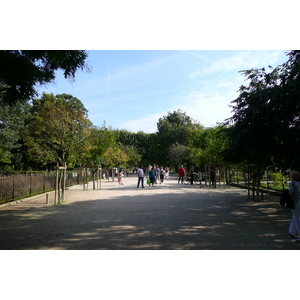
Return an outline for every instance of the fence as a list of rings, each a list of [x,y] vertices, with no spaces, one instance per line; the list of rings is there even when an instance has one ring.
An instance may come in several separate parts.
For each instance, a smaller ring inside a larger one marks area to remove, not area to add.
[[[264,188],[268,190],[274,190],[281,191],[284,189],[288,188],[288,185],[291,179],[289,174],[285,175],[280,172],[275,172],[271,170],[266,170],[262,176],[258,178],[252,170],[242,169],[228,169],[226,175],[228,183],[236,184],[242,186],[246,186],[255,184],[257,187],[257,180],[260,188]]]
[[[249,167],[238,169],[227,169],[227,173],[226,177],[227,179],[227,183],[229,184],[248,189],[248,199],[252,198],[254,200],[264,200],[264,194],[271,194],[280,197],[281,193],[284,189],[288,189],[291,178],[289,172],[280,172],[273,170],[265,170],[263,175],[257,176],[255,169],[251,164]]]
[[[13,174],[0,174],[0,204],[14,200],[20,199],[47,192],[55,189],[55,172],[31,172],[33,173]],[[67,171],[66,183],[66,187],[78,184],[82,184],[83,180],[83,169],[78,169],[80,170]],[[89,173],[89,181],[92,175]]]

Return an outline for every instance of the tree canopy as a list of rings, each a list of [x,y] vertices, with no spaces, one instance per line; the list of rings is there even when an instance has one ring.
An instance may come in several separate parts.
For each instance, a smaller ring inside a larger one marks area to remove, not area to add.
[[[34,97],[37,96],[36,87],[37,84],[43,85],[52,81],[55,79],[55,71],[59,69],[63,70],[65,78],[74,79],[76,71],[79,69],[89,69],[85,63],[87,56],[87,51],[67,50],[0,50],[0,102],[10,104],[14,104],[18,101],[25,102]]]
[[[14,165],[17,169],[22,168],[22,144],[21,133],[25,127],[25,121],[29,114],[30,105],[28,104],[16,103],[18,104],[14,106],[4,105],[0,105],[0,165],[0,169],[6,169],[10,165]]]
[[[233,116],[229,119],[227,124],[232,124],[228,132],[230,141],[229,147],[227,150],[227,158],[233,161],[239,162],[244,161],[248,163],[256,163],[263,167],[270,165],[276,165],[283,168],[295,167],[300,168],[300,158],[290,151],[293,149],[297,149],[300,139],[300,51],[291,51],[287,54],[289,58],[287,62],[275,68],[270,67],[269,73],[264,68],[247,70],[242,72],[250,82],[248,86],[241,86],[239,91],[240,93],[239,97],[232,102]]]
[[[75,97],[66,94],[56,95],[44,93],[41,99],[34,100],[31,114],[27,121],[28,125],[26,134],[23,139],[28,148],[28,152],[32,160],[38,161],[42,164],[65,163],[76,163],[85,152],[89,146],[88,137],[89,139],[91,124],[87,116],[87,111],[81,101]]]

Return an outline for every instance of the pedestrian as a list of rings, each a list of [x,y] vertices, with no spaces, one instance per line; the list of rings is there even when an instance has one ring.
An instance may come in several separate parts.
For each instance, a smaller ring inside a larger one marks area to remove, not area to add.
[[[138,166],[140,167],[137,169],[138,180],[137,187],[138,189],[141,182],[142,188],[144,188],[144,172],[142,166]]]
[[[160,184],[161,184],[160,179],[160,168],[158,164],[156,167],[156,171],[155,169],[156,173],[156,182],[157,184],[159,180]]]
[[[203,186],[202,182],[203,178],[203,174],[200,170],[198,174],[200,184],[199,188],[202,188]]]
[[[169,169],[167,166],[165,169],[166,174],[165,172],[165,177],[168,181],[169,177]]]
[[[149,164],[147,168],[146,175],[147,179],[149,179],[149,172],[150,172],[152,168],[153,167]]]
[[[194,167],[191,167],[190,174],[190,178],[191,178],[190,182],[191,186],[194,182]]]
[[[152,168],[149,172],[150,185],[151,183],[154,188],[155,179],[156,175],[155,169],[153,166]]]
[[[107,169],[106,168],[103,174],[103,178],[106,180],[109,180],[109,173]]]
[[[210,177],[211,180],[211,183],[213,188],[216,188],[215,175],[215,170],[214,167],[211,171],[210,175],[211,179]]]
[[[178,180],[178,185],[181,180],[181,184],[183,184],[184,178],[184,177],[186,174],[186,172],[183,166],[182,164],[178,170],[179,179]]]
[[[166,173],[163,167],[161,167],[160,174],[160,182],[163,183],[164,179]]]
[[[292,178],[292,182],[289,183],[289,193],[292,198],[293,196],[294,202],[294,209],[292,209],[292,217],[289,228],[289,232],[288,234],[291,238],[295,238],[297,236],[296,235],[300,236],[300,173],[296,171],[291,172]],[[300,242],[300,238],[298,238],[297,241]]]
[[[119,185],[124,185],[123,177],[124,177],[123,173],[121,172],[120,171],[118,178]]]

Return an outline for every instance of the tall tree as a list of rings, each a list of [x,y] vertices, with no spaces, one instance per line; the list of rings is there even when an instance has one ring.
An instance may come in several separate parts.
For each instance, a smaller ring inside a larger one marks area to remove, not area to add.
[[[105,122],[102,127],[92,126],[89,138],[90,149],[84,153],[80,160],[82,165],[91,166],[98,166],[100,162],[102,165],[105,152],[111,147],[113,147],[117,145],[116,138],[116,132],[110,128],[107,128]]]
[[[136,133],[130,132],[126,130],[117,130],[117,142],[122,146],[125,151],[129,156],[128,166],[132,166],[133,167],[139,165],[143,165],[145,166],[159,160],[157,159],[161,155],[158,153],[156,148],[157,142],[156,140],[157,134],[151,134],[142,132],[144,131],[139,131]]]
[[[188,152],[189,148],[186,146],[182,145],[177,142],[170,146],[168,155],[169,161],[176,165],[180,165],[186,163],[187,161]]]
[[[28,104],[17,103],[16,105],[11,106],[0,104],[0,169],[20,169],[22,166],[23,157],[22,148],[23,145],[21,135],[25,127],[25,121],[29,113],[30,105]]]
[[[38,161],[41,165],[57,163],[64,164],[64,163],[75,164],[88,150],[90,146],[89,139],[91,124],[87,116],[87,111],[80,100],[70,95],[64,94],[58,95],[48,94],[44,93],[42,98],[33,102],[32,114],[28,121],[28,134],[24,137],[28,148],[31,159]]]
[[[129,146],[122,146],[121,149],[124,153],[125,152],[128,158],[128,159],[126,162],[126,166],[129,168],[133,168],[140,164],[142,157],[137,151],[136,147],[127,145]]]
[[[34,97],[37,96],[36,87],[37,84],[43,85],[52,81],[55,79],[55,71],[59,69],[64,70],[64,78],[74,79],[76,71],[79,69],[84,69],[89,70],[85,62],[87,55],[87,51],[67,50],[5,50],[0,50],[0,101],[10,104],[20,101],[25,102]]]
[[[270,67],[271,71],[267,73],[264,68],[247,70],[242,72],[250,82],[248,86],[241,86],[239,97],[232,102],[233,114],[228,123],[234,125],[228,130],[230,141],[230,147],[227,152],[228,156],[231,156],[231,160],[242,161],[249,163],[255,163],[262,167],[272,164],[282,167],[295,167],[300,168],[300,159],[297,154],[291,153],[291,149],[297,149],[300,139],[300,51],[291,51],[287,54],[289,58],[287,62],[275,68]]]
[[[181,153],[183,149],[180,145],[186,147],[190,147],[192,137],[195,132],[196,131],[203,128],[200,124],[188,116],[181,110],[176,110],[178,111],[169,112],[167,116],[160,118],[157,124],[158,132],[157,131],[156,142],[157,140],[155,147],[160,155],[158,163],[161,164],[177,164],[177,162],[171,160],[170,151],[171,149],[173,153],[178,153],[179,149]]]
[[[241,86],[239,91],[240,93],[239,97],[233,101],[234,105],[232,106],[234,114],[229,121],[234,125],[229,130],[229,135],[231,143],[230,152],[232,159],[238,162],[244,162],[250,164],[255,163],[262,167],[271,163],[272,148],[275,146],[275,139],[276,133],[273,131],[275,123],[273,109],[276,98],[277,74],[275,72],[267,74],[264,68],[262,69],[253,69],[241,72],[250,80],[249,86]]]
[[[108,168],[118,167],[122,167],[123,166],[127,163],[128,159],[128,155],[124,151],[119,148],[115,146],[113,147],[109,147],[107,150],[104,155],[105,165],[109,167]]]

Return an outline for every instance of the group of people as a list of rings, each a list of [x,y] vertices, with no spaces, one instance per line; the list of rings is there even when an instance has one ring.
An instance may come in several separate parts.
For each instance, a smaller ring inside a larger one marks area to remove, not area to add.
[[[141,187],[144,188],[144,179],[146,176],[147,184],[150,186],[154,186],[154,184],[159,184],[163,183],[165,179],[169,179],[169,168],[157,165],[148,165],[148,167],[144,167],[140,166],[134,170],[138,176],[137,188]],[[212,188],[215,186],[215,169],[211,170],[210,173],[201,171],[195,172],[193,166],[188,173],[182,164],[178,169],[178,183],[185,183],[194,184],[199,181],[199,187],[201,188],[207,185],[207,182],[211,181]],[[120,172],[118,177],[118,181],[120,185],[124,185],[123,176],[124,178],[124,173]],[[128,176],[128,169],[126,172],[126,176]]]
[[[196,179],[199,181],[199,188],[201,188],[204,186],[202,182],[204,182],[205,186],[206,186],[208,181],[210,180],[212,187],[215,187],[216,183],[216,180],[215,171],[213,168],[210,172],[210,174],[207,172],[203,172],[201,171],[195,172],[193,167],[191,167],[189,174],[185,169],[183,165],[181,165],[178,170],[178,185],[179,183],[183,184],[184,183],[184,179],[187,175],[188,176],[188,180],[187,178],[188,183],[193,184],[195,183]]]
[[[144,188],[144,177],[146,176],[147,180],[147,184],[154,186],[154,184],[163,183],[165,178],[168,179],[169,177],[169,169],[170,168],[156,165],[152,166],[150,165],[144,169],[141,165],[136,171],[138,178],[137,189],[141,185],[142,188]],[[193,166],[188,173],[182,164],[178,169],[178,183],[188,183],[193,184],[199,181],[199,187],[202,188],[205,184],[205,187],[210,179],[212,187],[215,187],[215,169],[211,170],[210,173],[206,172],[198,171],[200,172],[195,172]],[[185,182],[185,177],[189,178]]]
[[[146,172],[147,184],[154,186],[154,184],[161,183],[159,184],[163,183],[165,178],[169,180],[169,169],[170,168],[161,166],[155,165],[154,166],[148,165],[148,167],[144,169],[140,166],[137,171],[138,176],[138,180],[137,187],[138,189],[141,183],[142,188],[144,188],[144,178]]]
[[[136,172],[138,177],[137,189],[140,185],[144,188],[144,178],[146,175],[147,184],[154,186],[154,184],[163,183],[165,178],[168,179],[169,177],[169,169],[170,168],[156,165],[153,166],[149,165],[148,167],[144,168],[140,165]],[[197,180],[201,189],[204,185],[206,186],[208,181],[210,180],[213,187],[215,186],[215,169],[211,170],[209,175],[208,172],[198,171],[200,172],[195,172],[193,166],[188,173],[182,164],[178,169],[178,183],[186,183],[195,184]],[[187,177],[187,180],[184,178]]]

